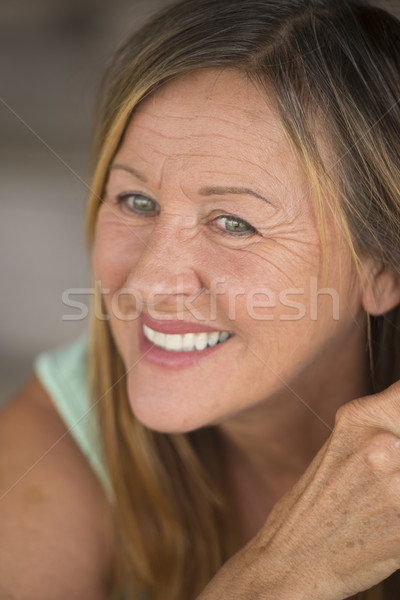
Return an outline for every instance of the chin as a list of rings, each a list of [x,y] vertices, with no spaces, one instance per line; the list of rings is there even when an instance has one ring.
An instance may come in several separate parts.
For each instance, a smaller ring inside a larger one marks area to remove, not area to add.
[[[171,434],[181,434],[190,432],[200,428],[208,424],[201,419],[200,415],[188,414],[190,412],[181,408],[177,409],[175,402],[171,406],[171,402],[166,399],[164,403],[159,400],[156,402],[151,398],[140,398],[136,395],[132,398],[129,394],[129,401],[131,409],[136,419],[144,426],[149,429],[160,433]]]

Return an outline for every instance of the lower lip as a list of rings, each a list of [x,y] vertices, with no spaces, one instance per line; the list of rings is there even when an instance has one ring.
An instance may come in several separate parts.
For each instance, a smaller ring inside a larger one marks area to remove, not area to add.
[[[187,351],[188,352],[178,351],[172,351],[164,350],[156,346],[149,340],[145,336],[142,328],[140,328],[139,340],[140,350],[142,358],[166,367],[175,368],[187,366],[195,364],[214,353],[227,343],[230,338],[224,342],[208,347],[203,350]]]

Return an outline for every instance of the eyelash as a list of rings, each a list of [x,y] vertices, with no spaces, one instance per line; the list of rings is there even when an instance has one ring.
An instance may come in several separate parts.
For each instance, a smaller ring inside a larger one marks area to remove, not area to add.
[[[253,226],[243,219],[231,214],[223,214],[213,219],[208,223],[212,224],[222,219],[230,220],[240,225],[245,225],[248,229],[248,231],[236,232],[232,232],[227,230],[219,229],[220,234],[232,237],[249,237],[259,232]],[[160,209],[149,211],[146,215],[146,211],[142,211],[132,208],[127,208],[127,200],[131,198],[135,200],[139,198],[143,199],[152,203],[156,206],[156,202],[142,194],[124,193],[117,196],[117,201],[118,205],[123,206],[125,205],[127,211],[141,216],[150,217],[160,214]]]

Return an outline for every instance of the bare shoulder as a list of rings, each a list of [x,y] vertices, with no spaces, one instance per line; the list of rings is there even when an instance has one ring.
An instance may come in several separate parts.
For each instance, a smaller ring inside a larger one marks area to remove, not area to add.
[[[112,575],[114,551],[114,528],[111,508],[98,480],[59,416],[48,395],[37,378],[33,377],[5,407],[0,415],[0,598],[8,598],[73,599],[100,600],[106,597]]]

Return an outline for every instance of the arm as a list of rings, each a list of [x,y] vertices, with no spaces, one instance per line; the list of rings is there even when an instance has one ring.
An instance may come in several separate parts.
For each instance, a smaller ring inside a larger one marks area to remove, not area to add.
[[[37,379],[33,378],[5,408],[0,416],[0,597],[24,600],[47,599],[101,600],[106,598],[112,576],[114,533],[111,509],[99,482],[53,406],[50,398]]]

